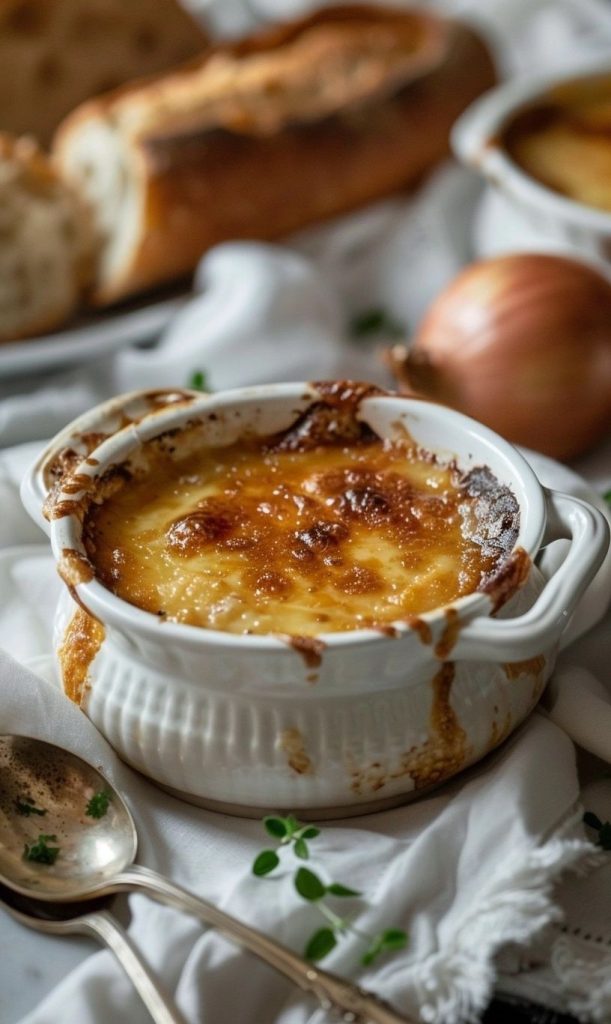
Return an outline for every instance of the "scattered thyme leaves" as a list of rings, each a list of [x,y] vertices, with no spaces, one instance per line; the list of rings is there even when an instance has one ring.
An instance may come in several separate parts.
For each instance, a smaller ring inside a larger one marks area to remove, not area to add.
[[[274,816],[267,816],[263,818],[263,825],[268,834],[279,842],[279,847],[292,845],[295,854],[299,859],[308,860],[310,855],[307,841],[316,838],[319,834],[320,830],[313,826],[305,825],[298,821],[296,817],[291,814],[286,817]],[[253,873],[257,875],[268,874],[279,862],[279,858],[272,864],[271,859],[267,858],[261,861],[262,854],[258,856],[253,865]],[[267,854],[274,851],[263,851]],[[266,870],[261,870],[264,865]]]
[[[283,839],[287,834],[287,824],[285,820],[268,816],[263,819],[264,826],[267,832],[273,837]]]
[[[314,961],[321,960],[333,950],[337,944],[337,940],[333,930],[327,927],[319,930],[313,934],[306,946],[304,953],[307,960]]]
[[[598,833],[597,840],[597,845],[607,851],[611,851],[611,822],[602,822],[598,816],[592,812],[586,811],[583,816],[584,823]]]
[[[368,339],[377,335],[383,335],[388,338],[397,338],[405,336],[405,329],[391,315],[381,308],[372,308],[361,313],[354,317],[349,325],[350,336],[355,339]]]
[[[277,867],[280,862],[279,858],[275,851],[271,850],[263,850],[256,858],[253,864],[252,869],[253,874],[260,877],[268,874]]]
[[[208,385],[206,372],[200,369],[193,371],[188,382],[188,387],[194,390],[199,390],[203,392],[206,392],[210,390]]]
[[[97,819],[104,817],[108,810],[111,798],[111,793],[107,790],[102,790],[91,797],[87,804],[85,812],[87,816]]]
[[[24,859],[30,861],[53,866],[60,852],[60,847],[49,846],[48,843],[57,841],[57,835],[51,835],[39,834],[37,842],[31,845],[27,843],[24,844]]]
[[[294,880],[294,884],[297,891],[305,900],[312,901],[317,901],[323,898],[327,891],[326,887],[315,873],[306,868],[300,867],[297,872]]]
[[[296,869],[293,879],[294,887],[301,898],[315,905],[326,921],[325,926],[315,931],[306,944],[304,955],[309,961],[319,961],[329,954],[338,944],[339,939],[351,933],[366,943],[366,949],[360,960],[363,965],[368,967],[379,955],[395,952],[405,947],[408,940],[406,933],[399,928],[391,928],[374,935],[364,932],[354,925],[351,919],[341,916],[334,911],[326,897],[333,897],[343,899],[361,897],[361,893],[339,882],[324,883],[317,873],[306,867],[301,866]],[[260,877],[270,874],[281,862],[279,852],[283,847],[292,846],[294,855],[301,860],[310,859],[308,841],[316,838],[321,833],[317,827],[300,823],[293,814],[286,817],[268,816],[262,820],[267,834],[278,841],[277,851],[268,849],[261,851],[252,864],[252,873]]]
[[[37,807],[33,798],[27,796],[21,799],[18,797],[15,801],[15,808],[17,813],[25,817],[33,815],[42,816],[46,815],[47,811],[44,809]]]
[[[331,883],[327,888],[327,892],[332,895],[340,897],[358,897],[362,895],[361,893],[338,883]]]
[[[385,930],[374,937],[370,945],[362,957],[361,961],[364,966],[368,966],[375,961],[376,958],[383,953],[397,951],[406,947],[407,941],[407,935],[403,930],[394,928]]]
[[[295,854],[298,858],[306,860],[309,859],[309,849],[307,844],[304,838],[300,837],[295,841],[293,849]]]

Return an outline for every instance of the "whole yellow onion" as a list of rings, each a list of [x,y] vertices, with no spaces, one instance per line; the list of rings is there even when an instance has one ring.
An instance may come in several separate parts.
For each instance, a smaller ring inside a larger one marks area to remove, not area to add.
[[[431,305],[410,347],[396,346],[390,352],[391,365],[404,391],[419,394],[449,405],[486,424],[512,442],[531,447],[558,459],[568,459],[585,451],[611,430],[611,283],[591,266],[563,256],[530,253],[505,256],[475,263],[459,274]]]

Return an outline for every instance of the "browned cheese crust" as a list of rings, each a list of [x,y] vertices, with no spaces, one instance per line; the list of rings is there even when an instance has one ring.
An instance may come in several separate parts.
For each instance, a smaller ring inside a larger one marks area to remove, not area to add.
[[[319,397],[285,432],[269,437],[245,437],[224,448],[209,448],[194,427],[187,452],[175,437],[170,451],[149,441],[133,474],[127,465],[103,496],[90,493],[84,520],[84,545],[98,580],[118,597],[165,620],[236,633],[280,634],[300,653],[309,669],[317,669],[324,647],[317,634],[362,628],[387,629],[400,620],[412,625],[414,616],[448,604],[477,590],[501,591],[504,600],[522,583],[511,574],[500,584],[518,535],[519,509],[514,495],[483,466],[462,474],[453,464],[444,465],[403,434],[395,440],[381,440],[357,415],[366,388],[318,385]],[[446,607],[447,627],[436,655],[446,658],[457,640],[458,611]]]

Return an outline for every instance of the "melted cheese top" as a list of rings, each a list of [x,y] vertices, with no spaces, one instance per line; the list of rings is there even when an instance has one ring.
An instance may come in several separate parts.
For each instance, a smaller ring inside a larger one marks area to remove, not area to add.
[[[165,619],[234,633],[287,634],[298,637],[384,625],[446,604],[481,587],[504,558],[515,538],[517,507],[511,494],[505,490],[499,519],[498,496],[490,502],[486,496],[492,477],[488,474],[484,488],[417,452],[408,441],[383,441],[371,434],[349,443],[316,444],[303,451],[296,445],[259,440],[242,441],[227,448],[203,448],[177,460],[158,452],[145,476],[131,480],[99,505],[92,505],[85,522],[86,546],[98,579],[118,596]]]
[[[584,88],[584,92],[562,101],[562,98],[526,112],[517,119],[507,132],[507,149],[513,158],[526,172],[552,189],[595,208],[611,211],[611,80],[596,93]]]

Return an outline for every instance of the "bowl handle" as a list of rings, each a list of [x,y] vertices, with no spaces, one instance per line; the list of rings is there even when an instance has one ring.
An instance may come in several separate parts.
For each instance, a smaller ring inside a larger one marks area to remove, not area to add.
[[[178,402],[190,401],[202,397],[203,391],[178,388],[159,388],[148,390],[138,390],[114,397],[86,412],[70,423],[52,440],[39,456],[22,481],[21,490],[21,499],[29,515],[49,537],[50,525],[43,515],[42,509],[49,492],[49,486],[47,482],[49,468],[63,449],[71,448],[84,458],[91,452],[91,443],[87,444],[86,439],[96,439],[98,444],[123,429],[131,423],[139,423],[150,413],[169,407],[175,407]]]
[[[531,658],[555,647],[578,603],[603,561],[609,545],[609,527],[606,519],[598,510],[573,496],[544,488],[547,512],[546,530],[543,545],[566,536],[571,541],[566,558],[546,584],[532,607],[522,616],[504,619],[480,617],[463,626],[451,655],[452,660],[484,660],[513,662]]]

